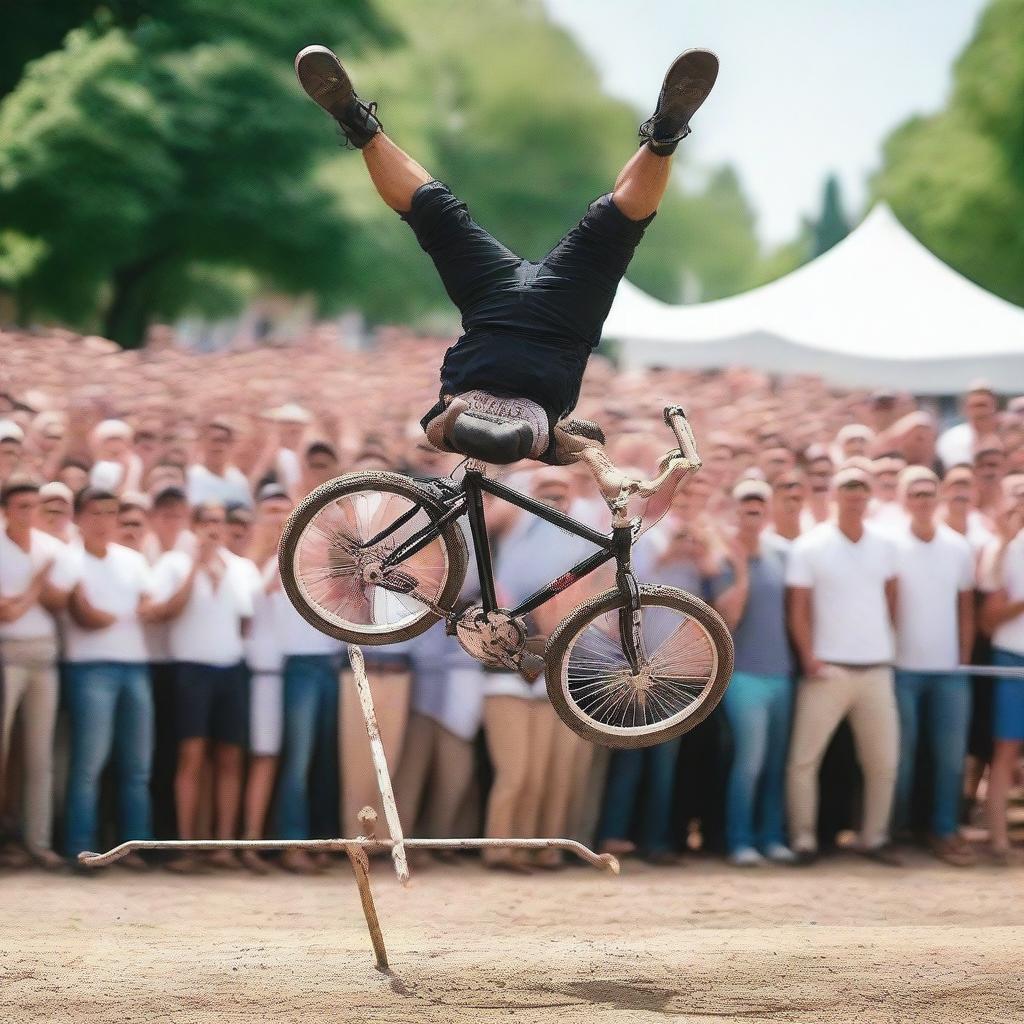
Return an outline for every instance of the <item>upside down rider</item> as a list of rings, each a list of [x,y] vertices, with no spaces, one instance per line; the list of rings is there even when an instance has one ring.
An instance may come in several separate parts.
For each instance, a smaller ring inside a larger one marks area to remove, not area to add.
[[[305,92],[335,120],[349,143],[360,151],[380,198],[412,228],[421,247],[432,258],[448,295],[460,310],[464,333],[443,359],[439,400],[420,421],[433,446],[499,465],[529,458],[560,465],[585,460],[612,493],[623,479],[604,456],[602,431],[589,421],[567,418],[575,407],[589,355],[597,345],[619,283],[666,190],[677,145],[690,133],[689,121],[711,91],[718,72],[718,58],[708,50],[690,49],[678,56],[667,71],[653,115],[640,126],[641,145],[619,173],[612,191],[592,201],[581,219],[539,263],[522,259],[472,219],[465,203],[385,135],[375,103],[362,101],[337,56],[323,45],[305,47],[295,59],[296,74]]]

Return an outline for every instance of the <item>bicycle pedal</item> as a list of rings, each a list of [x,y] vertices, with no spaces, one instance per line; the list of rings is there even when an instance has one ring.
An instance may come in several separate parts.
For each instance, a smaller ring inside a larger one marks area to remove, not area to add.
[[[520,656],[518,672],[526,682],[533,683],[544,672],[545,662],[543,658],[528,651],[523,651]]]

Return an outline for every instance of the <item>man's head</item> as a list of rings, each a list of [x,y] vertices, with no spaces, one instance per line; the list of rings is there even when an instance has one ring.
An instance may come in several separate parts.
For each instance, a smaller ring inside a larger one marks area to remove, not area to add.
[[[805,474],[809,490],[814,494],[827,494],[830,488],[833,467],[832,460],[825,446],[820,444],[812,444],[805,450],[804,455]]]
[[[841,454],[844,459],[854,456],[865,456],[869,454],[871,444],[875,436],[873,431],[866,424],[848,424],[840,429],[837,435],[836,442]]]
[[[741,480],[732,490],[732,496],[735,502],[737,528],[740,536],[750,538],[759,535],[767,522],[769,503],[773,494],[772,487],[765,481],[757,479]]]
[[[794,518],[799,516],[807,496],[807,487],[803,476],[797,469],[791,469],[777,475],[771,485],[773,511],[784,518]]]
[[[20,426],[12,420],[0,420],[0,480],[4,479],[14,471],[22,460],[24,434]]]
[[[794,454],[789,448],[781,446],[774,446],[761,451],[758,460],[758,464],[766,479],[771,484],[776,477],[793,469],[796,461]]]
[[[73,516],[74,495],[68,487],[58,481],[53,481],[42,486],[39,492],[39,506],[36,513],[36,524],[43,531],[59,539],[65,539]]]
[[[170,486],[158,491],[153,498],[149,519],[151,528],[163,547],[167,549],[173,547],[179,536],[187,527],[189,520],[189,505],[185,491],[178,487]]]
[[[115,461],[121,461],[130,449],[134,436],[132,428],[123,420],[109,419],[101,422],[93,429],[90,440],[92,449],[95,456],[98,460]]]
[[[307,446],[304,455],[304,473],[307,486],[311,489],[339,475],[340,469],[340,462],[337,452],[334,447],[323,441],[316,441]]]
[[[232,425],[223,419],[215,419],[207,423],[202,433],[202,447],[204,463],[210,467],[219,469],[227,464],[233,448],[235,436]]]
[[[245,506],[232,505],[227,509],[226,518],[226,538],[225,545],[231,553],[240,556],[245,556],[251,545],[254,521],[253,514]]]
[[[530,481],[530,492],[536,500],[553,507],[563,512],[568,512],[572,498],[572,475],[563,468],[559,467],[552,467],[536,470],[533,474]]]
[[[284,525],[294,506],[287,494],[278,484],[270,483],[261,488],[257,496],[256,511],[256,522],[262,528],[272,532],[275,537],[279,537]]]
[[[144,495],[127,494],[122,496],[119,507],[117,525],[117,543],[135,550],[141,550],[143,540],[147,529],[150,504],[148,499]]]
[[[945,503],[954,510],[966,512],[973,502],[974,488],[974,473],[971,466],[964,464],[960,464],[951,467],[947,470],[943,478],[941,488],[941,494]]]
[[[24,530],[30,529],[39,503],[40,484],[26,473],[12,473],[0,487],[0,505],[9,528]]]
[[[998,436],[991,434],[979,438],[974,448],[974,461],[975,479],[982,488],[997,486],[1005,473],[1006,465],[1006,457],[1005,450]]]
[[[998,408],[998,402],[997,397],[988,381],[978,380],[971,384],[962,401],[962,411],[965,418],[976,429],[990,429]]]
[[[867,510],[872,494],[872,477],[867,470],[856,465],[847,465],[840,468],[833,479],[833,491],[839,518],[856,522],[862,522]]]
[[[898,491],[903,507],[915,525],[925,527],[934,521],[939,499],[939,478],[929,469],[922,466],[909,466],[900,473],[898,483]]]
[[[192,527],[198,542],[202,546],[210,545],[219,547],[224,544],[226,532],[226,511],[222,504],[214,502],[206,502],[194,507],[192,514]]]
[[[184,465],[165,461],[161,461],[152,466],[146,475],[145,480],[146,488],[150,494],[154,495],[169,487],[184,489],[186,485],[186,477]]]
[[[900,474],[906,465],[905,459],[891,454],[872,460],[872,473],[874,480],[874,493],[881,501],[890,502],[897,500],[898,479]]]
[[[120,501],[114,493],[98,488],[86,487],[76,495],[75,506],[76,523],[87,548],[97,547],[102,548],[115,540],[118,524]]]

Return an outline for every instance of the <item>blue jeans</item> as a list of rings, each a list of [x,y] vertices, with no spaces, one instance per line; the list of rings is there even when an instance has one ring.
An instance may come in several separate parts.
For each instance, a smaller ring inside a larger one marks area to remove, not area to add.
[[[117,765],[120,835],[123,840],[152,838],[149,783],[153,744],[153,706],[147,664],[107,662],[69,663],[66,692],[71,734],[71,747],[66,800],[66,851],[71,856],[97,847],[97,810],[100,778],[112,751]]]
[[[922,724],[927,732],[932,756],[935,785],[930,829],[937,838],[949,837],[957,832],[964,757],[966,753],[971,704],[971,690],[966,677],[956,673],[918,672],[897,669],[895,673],[895,691],[900,721],[900,756],[894,802],[894,826],[896,830],[905,830],[911,826],[911,806],[918,738]]]
[[[292,655],[285,659],[283,672],[284,730],[283,749],[278,788],[278,826],[282,839],[310,838],[311,833],[311,796],[322,813],[321,832],[336,831],[339,801],[337,760],[338,726],[339,664],[335,655]],[[312,779],[309,774],[316,753],[318,771]]]
[[[638,844],[647,854],[672,850],[671,831],[675,778],[680,739],[675,739],[649,748],[614,751],[610,763],[602,817],[598,832],[598,840],[627,838],[630,832],[642,779],[646,768],[647,780],[641,802],[641,824]]]
[[[792,703],[792,683],[788,677],[756,675],[737,671],[733,675],[723,699],[723,705],[732,734],[733,754],[726,795],[726,842],[729,853],[748,847],[764,848],[785,842],[784,823],[785,771]]]

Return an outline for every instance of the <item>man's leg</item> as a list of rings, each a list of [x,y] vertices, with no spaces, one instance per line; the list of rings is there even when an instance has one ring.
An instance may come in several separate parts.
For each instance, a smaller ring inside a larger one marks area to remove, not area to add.
[[[656,212],[667,188],[671,173],[672,155],[659,156],[646,145],[639,149],[621,170],[616,180],[612,198],[617,208],[631,220],[642,221]]]
[[[433,176],[382,132],[378,132],[361,150],[369,174],[382,200],[392,209],[401,215],[411,210],[413,195],[420,186],[434,180]]]

